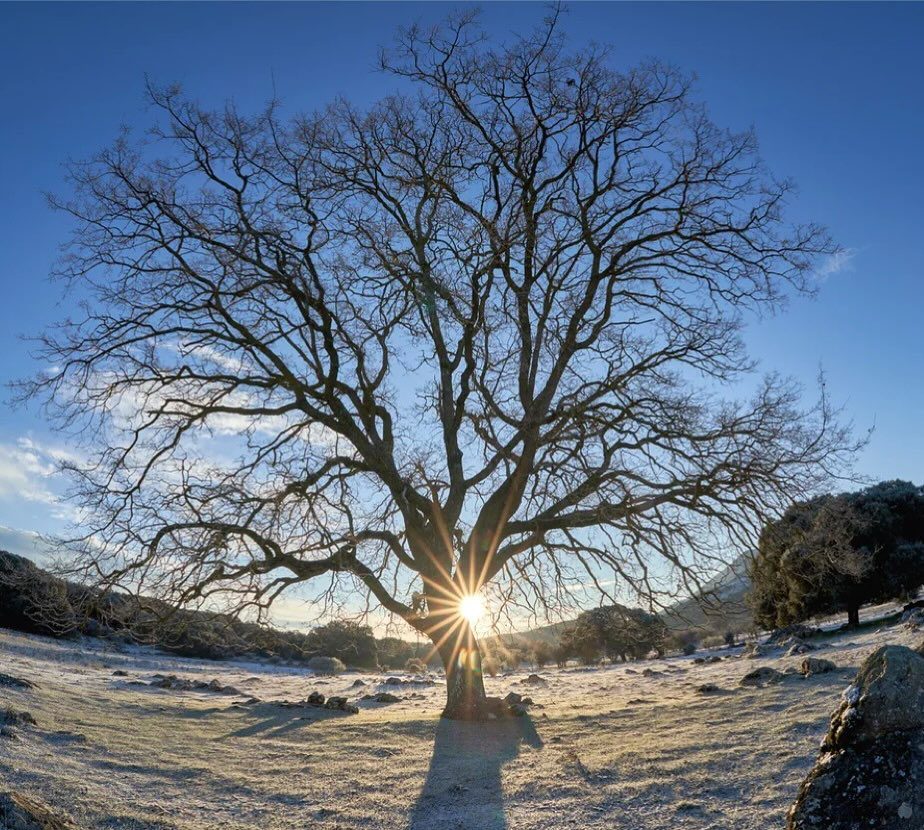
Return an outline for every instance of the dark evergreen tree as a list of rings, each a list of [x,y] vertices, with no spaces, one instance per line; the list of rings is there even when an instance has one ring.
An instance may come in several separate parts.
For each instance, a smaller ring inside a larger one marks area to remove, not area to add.
[[[768,524],[761,536],[757,554],[751,566],[752,593],[750,599],[757,624],[769,628],[786,625],[812,617],[847,611],[849,625],[859,624],[859,610],[862,604],[887,601],[914,593],[924,582],[924,488],[905,481],[886,481],[857,492],[825,496],[792,505],[778,521]]]

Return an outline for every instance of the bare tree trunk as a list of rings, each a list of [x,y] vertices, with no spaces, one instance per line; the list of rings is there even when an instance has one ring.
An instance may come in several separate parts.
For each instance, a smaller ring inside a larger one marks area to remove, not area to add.
[[[850,605],[848,608],[848,626],[852,628],[860,626],[859,611],[859,605]]]
[[[488,713],[488,704],[484,686],[480,651],[476,638],[467,624],[458,635],[436,645],[445,669],[447,685],[447,701],[441,717],[458,720],[484,720]]]

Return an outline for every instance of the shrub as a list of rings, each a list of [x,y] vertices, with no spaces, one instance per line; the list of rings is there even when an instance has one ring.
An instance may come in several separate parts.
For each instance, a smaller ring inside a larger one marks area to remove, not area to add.
[[[695,653],[697,649],[697,645],[693,642],[685,642],[682,647],[682,652],[685,656],[689,656]]]
[[[319,674],[326,674],[330,675],[337,674],[344,671],[346,667],[342,661],[335,657],[325,656],[316,656],[309,659],[307,665],[309,669]]]
[[[541,641],[534,644],[532,651],[532,658],[535,665],[539,667],[545,667],[553,657],[553,647],[549,644]]]
[[[482,669],[483,673],[491,677],[496,677],[500,669],[499,663],[496,658],[492,656],[487,656],[482,661]]]
[[[421,659],[412,657],[407,660],[404,667],[406,672],[417,674],[424,674],[426,671],[426,665]]]

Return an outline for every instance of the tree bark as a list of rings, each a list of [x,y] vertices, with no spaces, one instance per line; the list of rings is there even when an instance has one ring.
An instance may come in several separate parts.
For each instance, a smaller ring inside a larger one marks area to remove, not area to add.
[[[447,698],[442,717],[457,720],[485,720],[488,713],[488,704],[484,686],[480,651],[476,638],[467,623],[458,633],[442,643],[435,643],[446,673]]]
[[[860,626],[859,611],[859,605],[852,605],[848,607],[848,626],[852,628]]]

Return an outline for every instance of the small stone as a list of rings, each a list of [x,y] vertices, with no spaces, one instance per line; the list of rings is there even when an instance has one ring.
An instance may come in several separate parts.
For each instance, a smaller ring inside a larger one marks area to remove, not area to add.
[[[321,693],[317,691],[313,691],[308,695],[307,700],[308,704],[319,706],[324,705],[325,701],[325,696]]]
[[[913,808],[907,802],[903,802],[898,809],[898,814],[899,818],[904,819],[908,819],[912,817],[913,813]]]
[[[755,687],[777,682],[783,680],[785,676],[780,672],[774,669],[767,667],[762,667],[753,670],[747,673],[740,679],[739,684],[742,686],[751,686]]]
[[[516,717],[523,717],[528,715],[528,708],[521,703],[515,703],[509,706],[510,715],[511,714]]]
[[[509,705],[520,703],[523,701],[522,695],[511,691],[502,699]]]
[[[831,672],[837,669],[836,664],[830,660],[818,658],[807,658],[802,661],[801,668],[802,674],[806,676]]]

